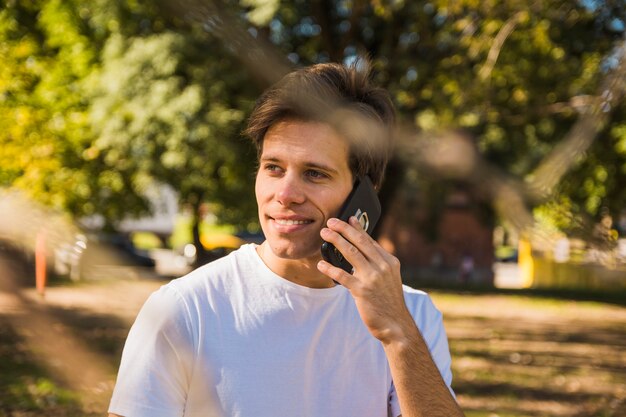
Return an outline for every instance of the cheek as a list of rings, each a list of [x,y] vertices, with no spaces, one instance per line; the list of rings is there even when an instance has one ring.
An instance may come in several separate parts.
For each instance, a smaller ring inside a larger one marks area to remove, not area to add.
[[[334,217],[338,216],[339,212],[345,201],[348,195],[349,195],[350,189],[348,189],[341,192],[336,192],[329,195],[327,201],[325,205],[327,208],[327,215]]]
[[[258,173],[255,182],[255,196],[257,204],[260,207],[261,204],[264,199],[263,197],[264,195],[264,189],[263,182],[264,181],[260,180]]]

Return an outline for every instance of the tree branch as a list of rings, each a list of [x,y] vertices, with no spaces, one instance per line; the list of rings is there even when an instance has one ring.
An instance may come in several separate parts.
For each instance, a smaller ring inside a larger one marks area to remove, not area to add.
[[[577,157],[589,148],[597,135],[607,125],[611,111],[622,101],[626,91],[626,39],[621,45],[619,50],[619,63],[606,77],[600,86],[599,93],[583,110],[579,118],[562,141],[543,160],[536,170],[529,176],[528,189],[539,198],[549,195],[560,180],[576,161]]]
[[[341,48],[340,43],[336,42],[333,35],[333,30],[334,26],[330,12],[333,7],[328,0],[317,0],[312,3],[313,9],[313,13],[317,22],[321,27],[321,37],[324,48],[328,51],[331,62],[341,62],[343,55],[343,51]]]
[[[513,31],[523,15],[522,12],[518,12],[506,21],[496,36],[490,49],[485,63],[479,73],[479,79],[484,82],[491,74],[504,43],[508,37]]]

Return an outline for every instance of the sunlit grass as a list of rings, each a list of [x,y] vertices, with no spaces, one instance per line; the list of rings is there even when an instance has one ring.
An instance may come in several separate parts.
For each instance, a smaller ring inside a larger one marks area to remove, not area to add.
[[[171,248],[179,248],[183,247],[187,244],[193,242],[192,227],[192,219],[187,216],[179,216],[175,222],[174,228],[171,236],[167,241],[167,245]],[[131,238],[135,247],[139,249],[146,250],[158,249],[163,247],[163,242],[154,232],[133,232]],[[214,224],[204,221],[200,225],[200,232],[201,236],[223,235],[231,235],[237,232],[236,227],[231,225],[222,225]]]
[[[182,247],[187,244],[193,242],[192,229],[192,219],[189,217],[179,216],[176,221],[173,232],[169,240],[170,247],[175,248]],[[232,234],[236,232],[236,228],[231,225],[220,225],[203,222],[200,225],[200,235],[223,234]]]
[[[489,305],[484,305],[484,300],[490,296],[490,300],[499,303],[505,301],[507,305],[526,308],[530,311],[535,310],[549,311],[551,312],[567,310],[574,314],[582,314],[587,311],[593,311],[604,310],[608,307],[605,302],[597,301],[560,299],[560,297],[553,297],[546,295],[539,291],[533,295],[531,290],[523,294],[515,294],[519,291],[501,291],[501,298],[493,298],[491,293],[483,295],[479,293],[475,293],[470,296],[462,291],[458,293],[454,292],[433,292],[431,295],[436,299],[438,303],[458,306],[479,307],[481,304],[484,308],[477,308],[476,311],[480,314],[481,311],[494,311]],[[606,294],[607,300],[612,300],[611,294]]]
[[[132,241],[134,246],[139,249],[146,250],[150,250],[160,248],[163,246],[161,239],[159,239],[157,235],[151,232],[136,232],[132,234]]]

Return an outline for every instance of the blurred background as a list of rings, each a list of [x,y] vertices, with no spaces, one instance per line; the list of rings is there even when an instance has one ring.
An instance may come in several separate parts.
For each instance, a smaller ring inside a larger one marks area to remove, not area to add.
[[[254,196],[255,150],[240,133],[259,93],[289,70],[319,62],[353,63],[359,56],[371,58],[373,82],[389,90],[399,113],[395,152],[380,194],[385,215],[376,232],[377,239],[401,260],[405,283],[428,290],[443,313],[453,357],[454,389],[467,416],[626,416],[626,102],[626,0],[403,0],[127,0],[2,0],[0,14],[0,416],[93,416],[105,413],[127,331],[145,298],[160,285],[249,242],[262,243]]]

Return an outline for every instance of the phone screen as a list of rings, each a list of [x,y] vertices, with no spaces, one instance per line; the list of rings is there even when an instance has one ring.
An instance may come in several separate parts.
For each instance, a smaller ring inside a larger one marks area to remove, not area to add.
[[[347,222],[351,216],[355,216],[359,221],[364,230],[371,235],[381,215],[381,206],[377,194],[371,181],[366,175],[358,178],[352,190],[341,209],[338,218]],[[353,267],[343,256],[340,251],[328,242],[323,242],[321,249],[322,256],[325,260],[335,266],[341,268],[347,272],[352,273]]]

